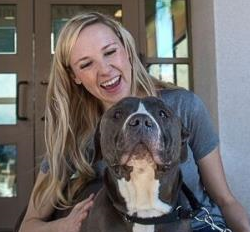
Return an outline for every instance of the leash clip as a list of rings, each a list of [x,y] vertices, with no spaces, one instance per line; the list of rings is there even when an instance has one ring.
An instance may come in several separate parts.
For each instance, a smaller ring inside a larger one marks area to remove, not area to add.
[[[229,229],[227,228],[224,228],[224,229],[214,223],[213,219],[210,214],[208,210],[206,210],[208,209],[204,207],[200,208],[204,211],[205,211],[205,214],[203,218],[201,216],[200,218],[196,216],[194,217],[197,221],[204,222],[209,225],[212,229],[212,230],[216,230],[220,232],[233,232]]]

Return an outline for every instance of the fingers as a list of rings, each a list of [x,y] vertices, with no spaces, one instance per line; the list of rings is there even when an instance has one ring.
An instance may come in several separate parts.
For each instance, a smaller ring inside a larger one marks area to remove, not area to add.
[[[85,211],[89,210],[91,206],[92,206],[94,201],[93,202],[94,198],[94,194],[91,194],[88,198],[83,201],[84,203],[83,208]]]
[[[70,214],[70,216],[77,217],[78,219],[78,220],[82,221],[87,217],[89,209],[91,208],[93,204],[94,194],[91,194],[89,197],[75,205]]]
[[[83,220],[87,217],[89,209],[92,207],[94,200],[93,202],[94,194],[91,194],[89,197],[82,202],[83,203],[83,207],[81,212],[82,220]]]
[[[88,216],[89,210],[92,206],[94,201],[94,194],[91,194],[89,197],[75,205],[68,216],[60,220],[60,224],[62,225],[62,229],[59,230],[62,232],[80,232],[82,224],[82,223],[86,218]]]
[[[74,206],[73,210],[79,211],[82,210],[86,210],[90,208],[91,205],[92,207],[93,202],[94,194],[91,194],[89,197],[82,201],[78,203]]]

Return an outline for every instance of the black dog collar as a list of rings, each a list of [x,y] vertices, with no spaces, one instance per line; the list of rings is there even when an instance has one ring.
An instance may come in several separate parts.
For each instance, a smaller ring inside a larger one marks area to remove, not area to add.
[[[181,206],[178,206],[175,210],[170,213],[157,217],[150,217],[144,218],[133,216],[128,215],[123,212],[119,211],[123,218],[125,222],[136,223],[145,225],[149,225],[164,224],[174,222],[180,220],[191,219],[195,217],[199,212],[202,206],[198,201],[192,192],[183,181],[182,186],[182,190],[189,201],[190,205],[192,209],[185,209]]]
[[[136,223],[146,225],[147,225],[165,224],[185,219],[190,219],[194,217],[197,213],[193,213],[195,212],[191,210],[187,210],[180,208],[179,209],[175,209],[172,213],[167,214],[157,217],[151,217],[143,218],[139,217],[131,216],[127,214],[122,214],[124,221],[126,221],[132,223]]]

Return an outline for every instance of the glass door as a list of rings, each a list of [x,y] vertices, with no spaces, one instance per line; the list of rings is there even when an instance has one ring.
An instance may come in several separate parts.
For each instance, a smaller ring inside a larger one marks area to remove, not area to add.
[[[36,73],[35,82],[35,100],[36,98],[35,111],[36,116],[35,123],[35,151],[37,163],[39,163],[45,150],[44,139],[44,112],[46,88],[48,82],[48,78],[51,61],[54,52],[54,48],[59,30],[69,18],[81,12],[88,11],[98,11],[110,15],[123,24],[132,34],[136,39],[137,47],[139,47],[138,30],[139,23],[138,20],[138,1],[118,0],[70,0],[72,1],[64,0],[42,0],[35,1],[36,12],[35,27],[36,41],[35,49],[36,53],[35,60]]]
[[[33,103],[32,56],[32,0],[26,0],[18,1],[16,0],[0,1],[0,216],[0,231],[11,231],[17,217],[26,204],[33,184],[34,176],[34,159],[33,126],[34,122],[33,117]]]

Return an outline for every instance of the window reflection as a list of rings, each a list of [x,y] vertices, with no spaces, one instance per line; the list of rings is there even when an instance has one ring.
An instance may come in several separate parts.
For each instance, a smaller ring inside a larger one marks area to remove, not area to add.
[[[189,65],[175,64],[153,64],[148,67],[148,69],[149,73],[153,76],[163,81],[168,82],[174,83],[174,84],[184,88],[189,89],[189,78],[188,71],[189,73],[188,66]]]
[[[17,75],[13,73],[0,73],[0,121],[0,125],[9,125],[16,124],[16,87]]]
[[[0,54],[16,54],[17,48],[17,43],[16,24],[16,17],[17,13],[16,6],[14,5],[0,5]]]
[[[0,145],[0,197],[16,197],[17,195],[17,189],[16,170],[16,165],[17,155],[16,146],[14,145]]]
[[[186,4],[185,0],[145,0],[146,24],[147,48],[147,57],[158,57],[165,58],[184,57],[188,57],[187,40],[187,34],[186,11]]]
[[[57,38],[61,28],[70,18],[77,14],[81,12],[86,12],[95,11],[103,13],[111,16],[115,18],[117,21],[122,22],[122,10],[121,5],[53,5],[52,8],[52,22],[51,43],[51,52],[53,55]]]

